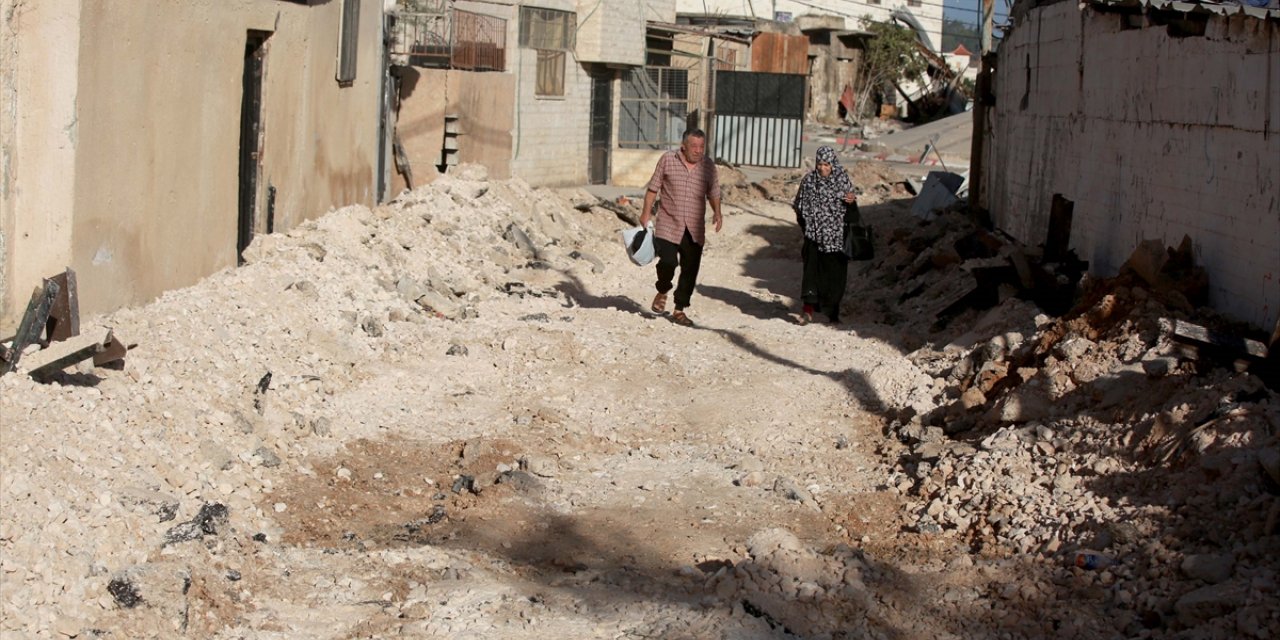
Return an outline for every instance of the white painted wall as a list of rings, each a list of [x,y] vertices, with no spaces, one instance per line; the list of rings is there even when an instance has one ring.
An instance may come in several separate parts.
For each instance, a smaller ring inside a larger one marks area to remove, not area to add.
[[[1171,38],[1163,26],[1121,31],[1119,17],[1086,10],[1083,16],[1074,2],[1033,9],[1001,44],[995,80],[996,104],[991,118],[983,201],[999,226],[1029,245],[1043,243],[1053,194],[1075,201],[1072,247],[1099,275],[1114,275],[1142,239],[1153,238],[1175,246],[1186,233],[1195,242],[1197,261],[1209,271],[1211,305],[1231,315],[1269,329],[1280,313],[1280,63],[1280,39],[1276,23],[1254,19],[1211,17],[1205,37]]]

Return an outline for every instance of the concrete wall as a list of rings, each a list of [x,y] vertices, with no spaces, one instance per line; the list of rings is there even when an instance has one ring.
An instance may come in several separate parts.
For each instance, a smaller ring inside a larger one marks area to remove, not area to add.
[[[241,93],[247,31],[269,31],[263,87],[257,229],[265,231],[267,186],[275,186],[275,230],[285,230],[332,207],[353,203],[372,204],[376,198],[381,70],[381,0],[366,0],[361,4],[357,77],[352,86],[339,88],[336,77],[342,2],[303,5],[266,0],[228,0],[217,4],[163,0],[109,2],[0,0],[5,39],[0,48],[4,173],[0,226],[4,279],[0,327],[13,328],[38,280],[71,265],[78,273],[81,312],[90,313],[146,301],[168,289],[188,285],[213,272],[236,264]]]
[[[655,169],[658,160],[668,150],[626,149],[615,148],[612,152],[612,183],[617,186],[626,187],[642,187],[647,184]]]
[[[1075,201],[1072,247],[1100,275],[1114,274],[1142,239],[1154,238],[1175,246],[1186,233],[1195,241],[1197,260],[1209,271],[1211,305],[1238,318],[1269,329],[1280,312],[1280,62],[1280,23],[1249,18],[1211,16],[1205,36],[1174,38],[1161,26],[1121,30],[1121,16],[1078,9],[1076,3],[1062,3],[1031,10],[1000,46],[995,82],[996,98],[987,144],[983,201],[1001,227],[1029,245],[1043,242],[1053,194]]]
[[[79,60],[80,0],[42,0],[38,3],[15,0],[0,0],[0,333],[11,334],[34,289],[43,279],[72,265],[72,189],[75,179],[75,150],[79,128],[76,111],[76,82]]]
[[[583,65],[575,61],[571,52],[566,59],[564,96],[536,96],[537,51],[518,46],[519,17],[508,21],[508,42],[512,43],[508,64],[517,77],[515,86],[517,103],[514,126],[512,173],[535,186],[563,186],[588,183],[588,152],[591,79]],[[576,12],[574,0],[542,0],[525,4]]]
[[[841,122],[838,105],[841,96],[846,86],[853,88],[858,87],[858,68],[860,56],[850,60],[837,59],[832,53],[832,47],[819,47],[821,54],[812,58],[812,67],[810,71],[808,89],[810,93],[810,100],[808,108],[808,117],[816,121],[835,124]]]
[[[606,63],[639,66],[645,63],[645,15],[647,7],[633,0],[577,0],[578,21],[577,46],[576,51],[578,60],[582,62]]]
[[[515,106],[514,89],[515,78],[512,74],[437,69],[409,68],[404,71],[396,129],[410,163],[415,186],[429,183],[437,174],[436,166],[443,163],[442,154],[446,115],[456,115],[459,132],[457,137],[459,162],[485,165],[493,179],[509,178],[512,147],[512,127]],[[391,183],[396,194],[408,186],[398,172]]]
[[[381,1],[362,2],[357,76],[353,86],[340,88],[335,78],[342,2],[309,6],[259,0],[237,0],[215,4],[146,0],[124,3],[84,3],[78,97],[79,146],[76,155],[75,220],[73,262],[79,277],[82,309],[96,310],[144,301],[167,289],[188,285],[213,272],[236,264],[236,247],[240,112],[246,30],[269,31],[264,79],[258,219],[265,222],[267,186],[276,187],[275,230],[285,230],[332,207],[354,203],[373,204],[376,197],[380,76]]]

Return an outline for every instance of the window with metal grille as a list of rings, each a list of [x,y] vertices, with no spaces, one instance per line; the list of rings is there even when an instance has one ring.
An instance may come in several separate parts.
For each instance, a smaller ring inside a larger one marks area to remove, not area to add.
[[[564,89],[566,60],[566,53],[562,51],[555,51],[537,50],[536,96],[562,96],[566,93]]]
[[[541,97],[563,97],[567,60],[566,52],[573,49],[576,43],[576,14],[571,12],[531,7],[521,7],[519,30],[519,46],[537,50],[537,61],[535,95]]]
[[[528,7],[521,7],[520,20],[519,46],[529,48],[544,50],[569,51],[576,47],[576,16],[574,12]]]
[[[339,84],[343,86],[348,86],[353,83],[356,77],[359,27],[360,0],[343,0],[338,58],[338,67],[336,78]]]
[[[624,72],[622,81],[621,112],[619,127],[619,146],[623,148],[644,149],[668,149],[678,145],[685,129],[689,111],[688,70],[662,67],[645,67]]]

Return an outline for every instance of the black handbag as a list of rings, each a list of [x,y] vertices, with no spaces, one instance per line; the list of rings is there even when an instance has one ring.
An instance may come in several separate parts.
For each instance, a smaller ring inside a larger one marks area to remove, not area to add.
[[[856,202],[846,203],[842,252],[848,259],[860,261],[874,259],[874,241],[872,227],[861,224],[860,215]]]

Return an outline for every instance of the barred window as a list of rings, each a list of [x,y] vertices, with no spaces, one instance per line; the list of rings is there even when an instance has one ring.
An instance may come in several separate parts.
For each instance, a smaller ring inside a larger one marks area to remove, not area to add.
[[[572,12],[521,6],[520,21],[519,46],[523,47],[544,50],[569,51],[576,47],[576,14]]]
[[[688,70],[662,67],[646,67],[626,71],[623,75],[621,101],[621,115],[619,127],[619,146],[623,148],[644,149],[668,149],[678,145],[684,132],[689,111],[688,80]]]
[[[566,53],[562,51],[551,51],[539,50],[537,53],[536,96],[563,96],[565,92],[564,85],[565,81]]]

